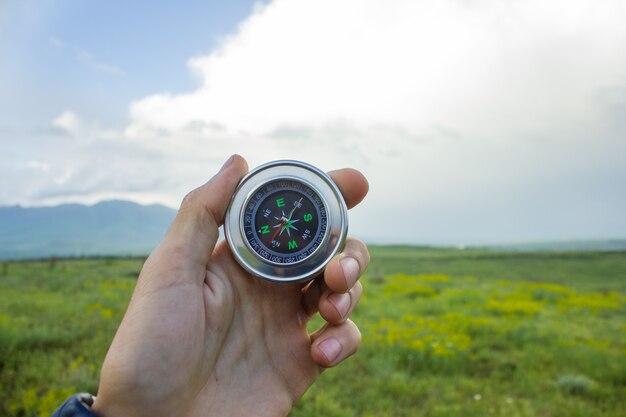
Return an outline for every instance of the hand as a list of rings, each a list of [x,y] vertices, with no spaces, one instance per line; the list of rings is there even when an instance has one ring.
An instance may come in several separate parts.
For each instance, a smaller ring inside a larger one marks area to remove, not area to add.
[[[225,240],[216,244],[227,206],[237,184],[247,171],[247,164],[242,157],[234,155],[214,178],[186,196],[167,235],[145,262],[126,313],[104,361],[98,395],[92,410],[101,417],[164,416],[285,416],[325,368],[335,366],[356,351],[360,343],[360,334],[356,325],[347,318],[359,300],[362,288],[357,279],[370,262],[367,248],[358,240],[348,238],[343,253],[333,258],[320,278],[308,285],[274,283],[251,276],[236,263]],[[367,195],[368,183],[358,171],[345,169],[329,173],[343,194],[349,208],[357,204]],[[327,323],[311,335],[306,330],[307,322],[318,310]]]

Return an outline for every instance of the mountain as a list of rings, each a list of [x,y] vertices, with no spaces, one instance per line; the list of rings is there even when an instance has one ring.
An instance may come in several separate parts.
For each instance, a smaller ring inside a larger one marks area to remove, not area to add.
[[[149,253],[159,242],[165,234],[177,211],[161,205],[141,205],[126,201],[106,201],[90,206],[75,204],[66,204],[50,207],[39,207],[27,208],[19,206],[0,207],[0,259],[7,259],[103,255],[141,255]]]
[[[606,239],[602,240],[581,240],[532,242],[496,245],[476,246],[480,249],[488,249],[519,252],[554,251],[622,251],[626,250],[626,239]]]

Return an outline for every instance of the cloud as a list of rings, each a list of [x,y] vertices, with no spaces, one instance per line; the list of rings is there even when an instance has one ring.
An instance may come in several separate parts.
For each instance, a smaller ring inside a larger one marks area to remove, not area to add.
[[[59,38],[53,36],[49,38],[50,44],[54,46],[55,48],[62,49],[65,47],[65,42]]]
[[[136,101],[130,106],[131,122],[126,132],[131,136],[156,130],[174,136],[191,124],[218,123],[228,132],[247,135],[258,139],[252,157],[256,163],[283,154],[329,166],[353,164],[368,174],[373,189],[367,207],[353,216],[378,228],[367,236],[384,240],[464,241],[525,240],[549,238],[601,237],[626,233],[626,224],[617,213],[626,208],[626,199],[612,193],[617,183],[626,180],[626,171],[619,155],[626,155],[623,97],[626,80],[626,27],[619,20],[626,12],[626,4],[620,1],[426,1],[277,1],[259,9],[215,52],[189,60],[189,68],[203,80],[199,89],[185,94],[158,93]],[[251,152],[242,146],[240,152]]]
[[[79,62],[83,65],[95,71],[117,76],[125,76],[126,72],[118,66],[98,60],[93,53],[88,50],[67,43],[58,37],[52,36],[49,39],[51,45],[58,50],[63,50],[68,49],[72,51],[75,60]]]
[[[117,66],[103,62],[97,60],[89,51],[81,49],[76,49],[76,59],[83,64],[88,67],[96,71],[106,73],[111,75],[120,76],[125,76],[126,74],[124,70]]]
[[[473,135],[492,134],[506,140],[511,129],[541,129],[562,125],[565,120],[597,117],[590,99],[596,89],[624,83],[626,29],[618,21],[619,11],[626,11],[623,2],[561,1],[494,2],[488,1],[469,2],[457,0],[431,1],[295,1],[271,2],[244,22],[236,35],[226,40],[215,53],[189,60],[189,67],[202,78],[202,88],[186,94],[154,94],[131,105],[132,128],[155,128],[175,131],[194,121],[218,122],[233,130],[244,130],[259,135],[285,124],[318,126],[331,120],[344,119],[361,125],[382,124],[404,127],[418,133],[429,134],[435,125],[449,126]]]
[[[68,133],[75,133],[79,131],[81,127],[81,123],[78,116],[75,112],[71,111],[65,111],[58,116],[53,120],[52,125]]]
[[[31,190],[16,193],[33,201],[125,195],[143,202],[162,201],[175,205],[187,190],[215,171],[229,154],[236,152],[248,157],[251,167],[275,158],[303,159],[326,169],[349,165],[360,169],[370,178],[371,196],[351,215],[353,231],[371,241],[459,243],[626,236],[626,195],[614,192],[626,179],[626,123],[626,27],[620,20],[626,13],[626,3],[619,0],[540,1],[384,0],[277,0],[259,7],[214,52],[188,60],[189,70],[201,80],[198,89],[184,93],[158,92],[129,104],[129,124],[120,131],[102,129],[97,122],[85,123],[74,112],[62,112],[52,123],[68,137],[48,137],[48,141],[67,144],[75,156],[43,152],[23,158],[48,164],[50,180],[40,180]]]

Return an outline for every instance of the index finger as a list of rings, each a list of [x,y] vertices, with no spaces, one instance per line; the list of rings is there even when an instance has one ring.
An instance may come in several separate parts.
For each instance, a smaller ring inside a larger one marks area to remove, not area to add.
[[[342,169],[331,171],[328,174],[339,188],[349,209],[360,203],[368,193],[369,187],[368,181],[362,173],[352,168],[345,168]]]

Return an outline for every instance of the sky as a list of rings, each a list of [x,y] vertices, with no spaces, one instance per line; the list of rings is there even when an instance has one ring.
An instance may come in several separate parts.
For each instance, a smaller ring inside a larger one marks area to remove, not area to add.
[[[321,0],[135,2],[80,0],[6,0],[0,3],[0,205],[35,206],[120,199],[177,206],[185,194],[212,176],[232,153],[242,154],[252,167],[277,159],[299,159],[327,170],[348,166],[361,170],[370,182],[370,195],[350,216],[350,233],[369,242],[462,245],[619,238],[626,238],[626,27],[626,1],[614,0]]]

